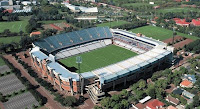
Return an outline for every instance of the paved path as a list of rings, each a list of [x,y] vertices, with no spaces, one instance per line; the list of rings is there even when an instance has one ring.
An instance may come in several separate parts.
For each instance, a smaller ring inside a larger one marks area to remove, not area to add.
[[[64,109],[66,108],[60,105],[60,104],[55,101],[54,100],[53,96],[45,89],[43,88],[45,87],[39,86],[41,87],[37,88],[37,91],[47,98],[47,103],[45,105],[47,108],[52,109]],[[36,85],[41,85],[36,81],[35,80],[35,79],[29,75],[25,69],[24,69],[22,65],[17,62],[11,55],[5,55],[7,56],[3,56],[10,61],[13,65],[21,71],[22,75],[23,76],[27,78],[31,84]]]

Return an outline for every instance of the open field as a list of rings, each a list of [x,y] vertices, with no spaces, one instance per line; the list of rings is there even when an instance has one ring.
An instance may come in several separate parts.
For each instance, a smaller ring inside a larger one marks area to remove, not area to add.
[[[158,10],[159,14],[161,11],[162,13],[173,12],[182,12],[195,11],[200,11],[199,9],[195,8],[189,8],[185,7],[183,8],[179,7],[181,8],[170,8],[162,9]]]
[[[121,20],[119,21],[115,21],[111,22],[111,27],[117,26],[129,23],[129,22]],[[105,23],[98,24],[95,26],[101,27],[105,27],[106,26],[110,27],[110,22]]]
[[[142,27],[130,30],[131,31],[134,33],[141,33],[143,34],[147,37],[151,37],[155,39],[162,40],[162,41],[168,39],[172,37],[173,31],[171,30],[166,29],[158,27],[152,26],[145,26],[143,27]],[[178,32],[177,33],[178,36],[182,36],[193,40],[199,39],[198,37],[192,36]]]
[[[142,3],[127,3],[129,4],[124,4],[121,6],[126,6],[124,7],[129,6],[138,7],[146,5],[144,6],[157,6],[154,4]]]
[[[90,52],[85,53],[78,55],[82,57],[82,62],[80,70],[81,73],[91,71],[98,68],[104,67],[111,64],[116,63],[118,62],[126,59],[137,55],[137,54],[133,52],[117,46],[113,45],[109,45],[109,46],[95,50],[94,50]],[[78,70],[78,66],[76,62],[76,56],[73,56],[68,58],[59,60],[62,63],[68,67],[76,67]]]
[[[20,36],[15,36],[11,37],[0,37],[0,43],[9,44],[7,43],[16,42],[18,43],[20,40]]]
[[[25,28],[28,23],[28,19],[26,19],[21,21],[5,22],[7,21],[3,22],[0,22],[0,32],[2,32],[6,29],[10,29],[11,32],[20,32],[21,29],[24,33],[25,32]]]

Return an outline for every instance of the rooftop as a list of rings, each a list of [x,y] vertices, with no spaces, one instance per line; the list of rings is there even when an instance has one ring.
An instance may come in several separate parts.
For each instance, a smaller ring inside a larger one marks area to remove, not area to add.
[[[146,107],[148,107],[152,109],[158,109],[158,107],[163,107],[164,105],[164,103],[156,99],[153,99],[148,102],[147,103]]]
[[[189,86],[192,84],[191,82],[187,80],[183,80],[180,84],[182,86],[188,87]]]

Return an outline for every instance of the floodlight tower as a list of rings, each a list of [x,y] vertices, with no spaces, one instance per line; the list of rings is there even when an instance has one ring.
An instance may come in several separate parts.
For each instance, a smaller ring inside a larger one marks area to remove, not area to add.
[[[111,15],[112,13],[110,11],[110,22],[109,20],[110,24],[110,29],[111,27]]]
[[[173,27],[173,35],[172,46],[174,46],[174,38],[176,34],[175,29],[175,27]]]
[[[76,59],[76,63],[78,64],[79,74],[80,81],[81,87],[81,94],[83,97],[83,93],[84,83],[84,79],[80,74],[80,65],[82,62],[82,57],[81,56],[77,56]]]

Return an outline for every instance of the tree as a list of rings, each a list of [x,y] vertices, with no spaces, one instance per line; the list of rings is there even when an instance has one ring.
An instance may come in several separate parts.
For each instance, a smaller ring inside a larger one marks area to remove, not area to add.
[[[103,109],[99,106],[95,105],[94,108],[95,109]]]
[[[112,108],[115,109],[122,109],[122,108],[121,104],[117,104]]]
[[[180,97],[180,100],[181,104],[185,105],[186,103],[187,105],[187,101],[182,97]]]
[[[155,87],[151,87],[146,90],[147,95],[151,96],[152,98],[156,98],[155,89]]]
[[[128,92],[127,90],[123,89],[120,94],[125,97],[127,97],[129,93]]]
[[[121,102],[121,103],[123,107],[123,109],[129,108],[128,107],[129,104],[127,100],[123,99]]]
[[[77,101],[77,99],[73,96],[68,96],[64,99],[63,103],[67,106],[74,106]]]
[[[194,107],[200,106],[200,100],[198,95],[196,95],[195,97],[194,95],[193,101]]]
[[[120,95],[114,94],[116,95],[114,95],[110,98],[115,101],[119,101],[120,99]]]
[[[101,106],[106,107],[110,107],[112,100],[108,97],[104,98],[100,101]]]
[[[139,87],[140,89],[144,89],[146,86],[146,82],[144,80],[140,80],[139,83]]]

